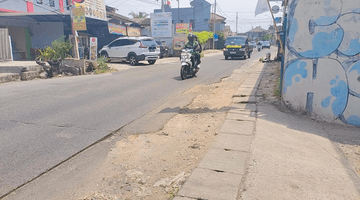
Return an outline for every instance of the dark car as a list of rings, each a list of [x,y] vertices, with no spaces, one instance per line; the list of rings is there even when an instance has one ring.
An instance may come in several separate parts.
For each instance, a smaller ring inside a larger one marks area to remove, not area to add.
[[[231,36],[227,38],[225,42],[223,54],[224,54],[226,60],[228,60],[228,58],[241,57],[245,59],[248,57],[249,59],[253,50],[253,48],[249,45],[249,41],[246,37],[240,36]]]
[[[169,54],[169,48],[167,44],[163,41],[156,41],[156,42],[160,47],[160,58],[167,57]]]
[[[262,49],[267,48],[271,49],[270,48],[270,46],[271,46],[269,41],[264,41],[262,44]]]

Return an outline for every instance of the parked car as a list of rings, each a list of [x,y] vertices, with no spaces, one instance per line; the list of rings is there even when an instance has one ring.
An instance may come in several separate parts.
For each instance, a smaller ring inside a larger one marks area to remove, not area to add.
[[[168,57],[169,53],[169,48],[170,50],[169,46],[164,42],[166,41],[157,41],[155,42],[159,45],[160,49],[160,58],[167,57]]]
[[[123,37],[116,39],[107,45],[106,45],[99,51],[100,55],[108,59],[108,61],[115,60],[124,60],[129,61],[131,66],[137,65],[139,61],[147,60],[150,65],[155,64],[156,60],[159,59],[160,49],[154,39],[150,37]]]
[[[262,49],[267,48],[271,49],[270,48],[270,46],[271,46],[269,41],[264,41],[262,44]]]
[[[243,57],[245,60],[248,56],[249,59],[253,50],[254,49],[250,46],[247,38],[243,36],[229,36],[225,41],[224,49],[223,53],[225,57],[226,60],[228,60],[228,58],[241,57]]]

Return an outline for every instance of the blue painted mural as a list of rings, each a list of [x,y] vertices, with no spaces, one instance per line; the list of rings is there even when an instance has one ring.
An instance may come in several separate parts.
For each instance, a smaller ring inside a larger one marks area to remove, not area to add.
[[[308,111],[324,118],[329,121],[341,120],[343,123],[356,126],[360,126],[360,0],[290,0],[289,4],[287,38],[286,40],[285,73],[284,71],[283,97],[286,103],[290,104],[296,109]]]

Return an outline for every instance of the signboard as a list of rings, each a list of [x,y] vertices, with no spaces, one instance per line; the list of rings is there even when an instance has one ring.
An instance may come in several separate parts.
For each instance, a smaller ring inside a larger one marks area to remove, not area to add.
[[[105,5],[104,0],[74,0],[75,2],[75,6],[78,7],[83,7],[85,10],[85,16],[90,18],[107,21]]]
[[[189,24],[187,23],[177,23],[176,26],[176,33],[189,33],[190,29],[189,28]]]
[[[282,19],[281,17],[276,17],[275,20],[276,23],[281,23]]]
[[[272,7],[272,10],[273,14],[277,14],[278,13],[280,9],[279,6],[275,5]]]
[[[108,23],[108,27],[110,35],[111,34],[120,35],[125,35],[123,36],[127,35],[127,33],[126,26],[119,25],[111,23]]]
[[[172,37],[172,13],[170,12],[165,12],[163,13],[152,13],[150,14],[151,20],[151,29],[152,37]]]
[[[77,8],[73,8],[73,30],[78,31],[86,30],[87,29],[86,24],[85,13],[84,8],[80,7],[75,7]]]
[[[185,34],[178,33],[174,35],[174,40],[173,42],[174,46],[174,50],[180,50],[184,48],[186,43],[187,43],[187,35]]]
[[[96,37],[90,37],[90,60],[97,60],[97,43],[98,45],[97,39]]]
[[[128,25],[127,30],[127,35],[130,36],[141,36],[141,29],[138,27],[129,27]]]

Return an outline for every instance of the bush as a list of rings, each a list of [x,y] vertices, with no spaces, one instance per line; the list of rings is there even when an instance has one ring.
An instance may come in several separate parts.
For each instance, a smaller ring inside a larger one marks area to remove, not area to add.
[[[59,58],[64,59],[68,57],[71,57],[69,53],[73,46],[67,41],[65,41],[65,36],[61,36],[60,38],[52,42],[52,46],[51,47],[49,46],[47,47],[43,50],[39,50],[40,54],[41,55],[37,58],[43,61],[56,60],[61,59]]]
[[[106,61],[105,57],[101,56],[103,57],[99,57],[97,60],[97,65],[95,67],[95,73],[98,74],[104,73],[110,70],[110,69],[107,64],[107,59]]]

